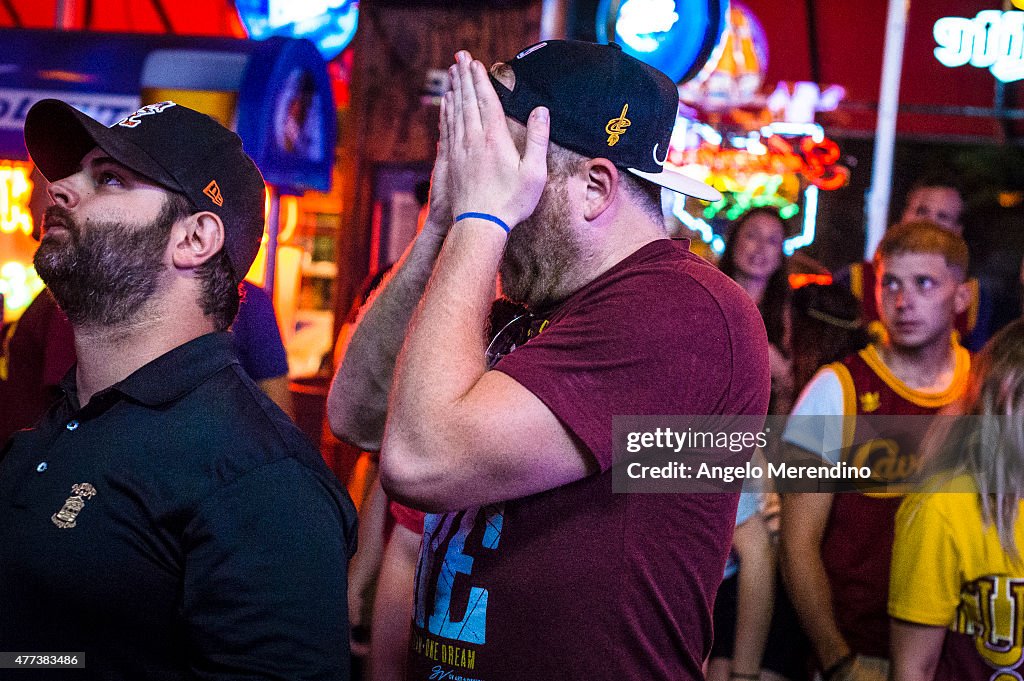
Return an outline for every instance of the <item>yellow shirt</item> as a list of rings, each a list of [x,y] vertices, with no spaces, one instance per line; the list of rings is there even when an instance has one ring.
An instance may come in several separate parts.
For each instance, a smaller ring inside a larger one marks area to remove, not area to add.
[[[980,655],[995,669],[1012,669],[1021,662],[1024,624],[1024,564],[1013,562],[1003,549],[994,526],[984,527],[977,489],[969,476],[961,476],[942,485],[937,492],[910,495],[902,504],[896,519],[896,534],[893,554],[888,611],[892,617],[918,624],[947,627],[953,631],[971,636]],[[1017,546],[1024,554],[1024,504],[1021,500],[1015,529]]]

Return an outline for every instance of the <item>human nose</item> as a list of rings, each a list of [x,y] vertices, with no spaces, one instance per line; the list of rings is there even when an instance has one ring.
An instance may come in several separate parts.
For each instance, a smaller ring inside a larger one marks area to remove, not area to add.
[[[79,202],[80,196],[73,186],[69,177],[50,183],[47,189],[47,193],[53,203],[66,208],[72,208]]]
[[[894,304],[897,310],[904,310],[911,307],[911,303],[910,296],[906,290],[901,288],[894,292]]]

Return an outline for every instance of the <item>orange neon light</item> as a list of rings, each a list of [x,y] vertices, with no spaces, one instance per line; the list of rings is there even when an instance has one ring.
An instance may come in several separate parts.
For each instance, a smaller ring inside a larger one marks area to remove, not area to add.
[[[744,177],[760,174],[774,175],[799,174],[809,182],[824,190],[834,190],[845,186],[849,180],[849,170],[838,164],[841,156],[839,148],[834,141],[826,138],[818,143],[808,137],[797,143],[777,135],[764,138],[766,153],[753,153],[747,150],[726,148],[705,142],[695,149],[673,150],[669,156],[669,163],[679,167],[698,165],[707,168],[710,174],[737,177]]]
[[[29,203],[33,187],[31,179],[31,164],[12,161],[0,161],[0,233],[11,234],[18,232],[28,235],[32,234],[33,224],[32,218],[29,208]]]
[[[289,195],[280,197],[280,218],[278,238],[278,244],[286,244],[293,237],[298,224],[299,197]],[[258,253],[248,273],[245,278],[252,283],[260,286],[264,284],[267,250],[268,236],[265,230]],[[265,223],[269,221],[271,205],[269,187],[265,193]]]
[[[828,285],[833,283],[833,278],[831,274],[799,273],[789,274],[789,280],[790,288],[794,290],[810,284]]]
[[[4,320],[9,322],[18,319],[24,310],[45,286],[31,265],[15,261],[0,262],[0,293],[3,297],[3,308],[2,312]]]
[[[281,222],[279,222],[278,239],[278,243],[284,243],[290,240],[293,235],[298,223],[298,203],[299,197],[291,195],[280,196],[279,205]],[[269,187],[265,192],[264,213],[265,223],[269,223],[271,206],[271,197]],[[264,243],[265,245],[267,236],[265,231],[264,236]]]
[[[279,229],[278,242],[283,244],[288,242],[294,234],[298,221],[298,196],[282,196],[280,201],[282,214],[282,220]]]

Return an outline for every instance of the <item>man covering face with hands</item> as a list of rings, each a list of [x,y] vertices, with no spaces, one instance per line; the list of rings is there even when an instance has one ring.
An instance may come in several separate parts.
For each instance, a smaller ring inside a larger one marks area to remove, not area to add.
[[[428,511],[414,593],[409,678],[524,679],[698,678],[711,641],[711,606],[728,554],[738,494],[660,495],[611,493],[612,417],[633,414],[765,414],[769,386],[767,344],[761,318],[743,291],[707,263],[667,238],[659,204],[662,186],[709,201],[719,198],[715,189],[663,168],[678,104],[676,87],[666,76],[609,45],[547,40],[488,70],[466,52],[458,52],[441,108],[440,141],[427,224],[364,315],[334,384],[328,406],[336,433],[367,448],[380,447],[383,487],[402,503]],[[504,294],[529,312],[498,329],[490,342],[482,332],[496,294],[496,273]]]

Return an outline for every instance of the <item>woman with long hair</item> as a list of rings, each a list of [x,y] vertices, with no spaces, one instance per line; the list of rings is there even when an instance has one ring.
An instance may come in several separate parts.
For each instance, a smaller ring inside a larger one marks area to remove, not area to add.
[[[770,413],[786,414],[792,398],[792,379],[788,353],[787,322],[790,291],[786,258],[782,249],[787,230],[785,222],[774,207],[763,206],[749,210],[734,221],[727,231],[724,251],[719,262],[719,269],[742,287],[758,307],[764,322],[770,347],[770,359],[772,386]]]
[[[1021,518],[1024,507],[1024,319],[1013,322],[991,339],[973,363],[963,406],[964,416],[954,420],[939,444],[932,463],[941,473],[930,478],[923,492],[906,498],[898,514],[890,585],[889,612],[892,618],[892,677],[898,681],[1019,679],[1024,656],[1024,522]]]
[[[788,275],[783,247],[787,229],[786,223],[775,208],[764,206],[750,209],[734,221],[727,230],[725,248],[719,263],[720,270],[742,286],[758,306],[764,319],[769,342],[781,348],[785,346],[785,309],[789,296]]]

